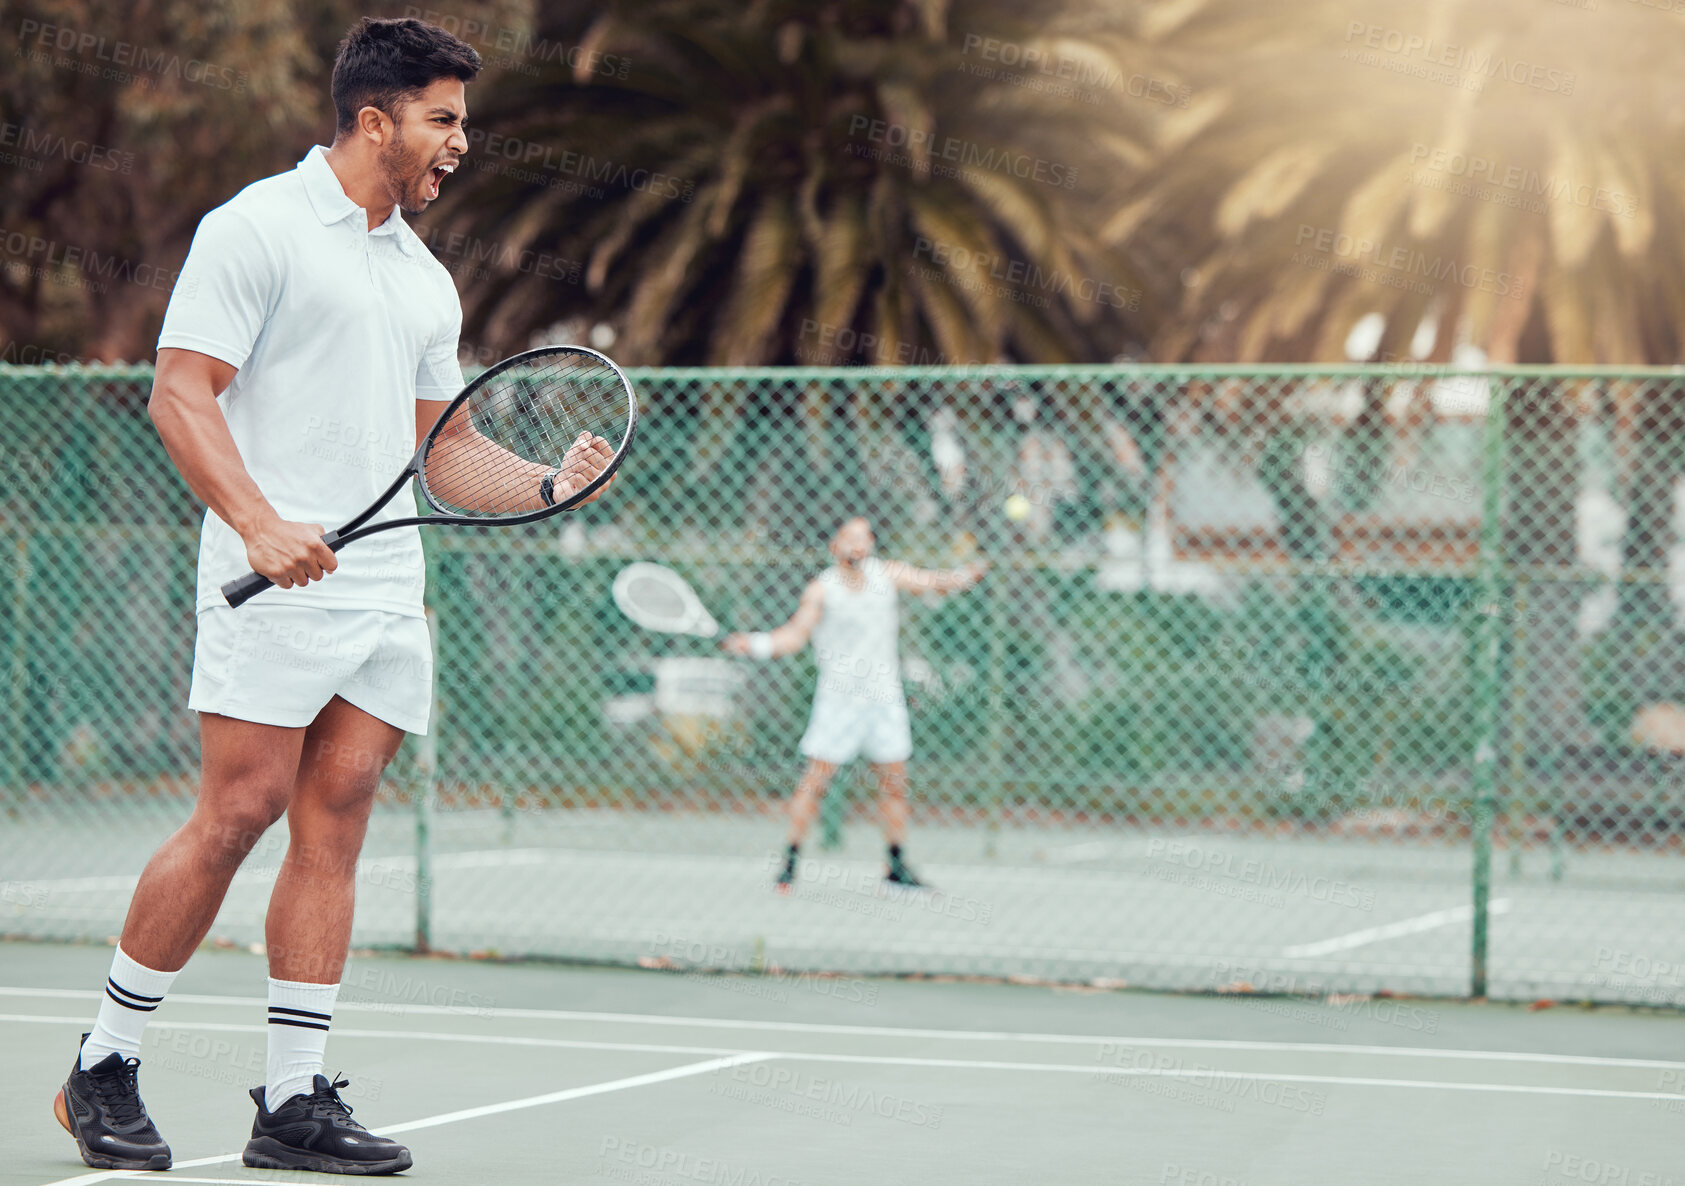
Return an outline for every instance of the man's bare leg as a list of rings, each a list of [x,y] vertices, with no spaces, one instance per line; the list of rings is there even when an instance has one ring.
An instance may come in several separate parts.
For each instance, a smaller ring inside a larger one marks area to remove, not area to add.
[[[786,852],[782,869],[774,885],[781,892],[788,892],[796,878],[796,864],[799,848],[818,813],[821,802],[837,770],[836,765],[811,758],[791,798],[789,807],[790,821]]]
[[[320,1073],[353,923],[356,867],[379,779],[402,739],[402,731],[335,696],[306,731],[296,785],[288,811],[289,847],[270,898],[265,930],[269,968],[269,1015],[264,1102],[266,1112],[273,1114],[296,1096],[312,1096]],[[253,1137],[260,1154],[275,1151]],[[285,1113],[276,1123],[283,1127],[292,1121]]]
[[[878,780],[880,811],[887,849],[887,881],[917,889],[924,884],[906,864],[902,851],[905,840],[909,810],[906,792],[907,782],[906,762],[899,761],[887,763],[872,763],[872,769]]]
[[[131,1119],[121,1131],[110,1128],[90,1072],[100,1066],[105,1084],[122,1077],[110,1068],[137,1055],[146,1023],[181,969],[212,926],[232,878],[257,841],[285,809],[292,792],[304,730],[259,724],[201,713],[202,768],[200,790],[191,817],[154,852],[137,883],[97,1017],[79,1053],[76,1069],[53,1101],[58,1122],[75,1137],[85,1161],[100,1167],[152,1170],[170,1167],[170,1148],[150,1121],[137,1127]]]
[[[878,783],[880,812],[886,844],[898,848],[904,843],[909,810],[906,795],[907,776],[906,762],[898,762],[870,764]]]
[[[183,967],[212,925],[235,872],[261,836],[285,812],[296,781],[305,729],[264,725],[203,712],[201,716],[202,777],[199,795],[190,819],[157,849],[139,879],[122,932],[121,947],[132,959],[151,968],[173,972]]]
[[[790,825],[788,843],[797,847],[801,844],[817,816],[821,802],[838,768],[836,765],[809,758],[808,764],[789,803]]]
[[[335,696],[305,733],[294,792],[287,813],[291,841],[270,899],[265,932],[271,978],[283,980],[338,984],[350,940],[355,894],[355,871],[379,779],[402,741],[404,732]]]

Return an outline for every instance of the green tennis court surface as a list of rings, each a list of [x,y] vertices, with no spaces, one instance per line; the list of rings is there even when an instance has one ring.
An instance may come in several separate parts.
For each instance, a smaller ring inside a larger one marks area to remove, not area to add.
[[[1677,1016],[1616,1009],[1572,1010],[1392,999],[1312,1000],[1179,996],[932,980],[726,976],[357,956],[348,967],[327,1060],[352,1078],[346,1097],[372,1129],[406,1139],[417,1164],[405,1177],[461,1186],[535,1182],[668,1184],[1051,1183],[1300,1186],[1307,1183],[1545,1184],[1591,1182],[1661,1185],[1678,1176],[1679,1127],[1685,1120],[1685,1031]],[[238,1163],[253,1111],[244,1091],[263,1079],[263,961],[243,952],[202,951],[188,967],[146,1034],[143,1095],[176,1154],[172,1182],[340,1181],[328,1176],[247,1170]],[[0,1092],[6,1131],[2,1186],[117,1181],[156,1175],[88,1170],[49,1113],[110,957],[106,947],[0,943],[0,1036],[10,1057]]]
[[[1243,982],[1289,992],[1392,991],[1451,996],[1469,992],[1469,853],[1430,844],[1380,844],[1354,839],[1225,836],[1184,829],[1004,831],[989,858],[981,828],[921,827],[913,834],[913,863],[942,889],[941,895],[880,894],[882,842],[871,825],[850,825],[836,853],[810,846],[795,894],[785,899],[770,892],[783,824],[771,816],[662,818],[612,811],[524,813],[512,824],[491,811],[450,813],[436,820],[430,869],[423,878],[412,850],[415,823],[401,811],[377,812],[359,869],[356,945],[408,947],[416,935],[418,886],[429,885],[433,948],[460,953],[485,950],[629,964],[662,958],[739,970],[767,964],[861,974],[1009,972],[1059,980],[1122,980],[1135,987],[1216,989]],[[1672,852],[1576,853],[1567,878],[1555,880],[1543,853],[1495,871],[1491,922],[1494,999],[1619,999],[1643,1005],[1685,1005],[1681,960],[1664,935],[1685,934],[1685,882]],[[0,931],[26,937],[77,936],[99,940],[119,932],[140,868],[176,821],[159,816],[121,828],[91,824],[78,832],[36,822],[18,823],[0,845],[7,880],[0,883]],[[263,938],[263,912],[286,839],[284,822],[268,833],[235,881],[211,934],[245,946]],[[696,944],[722,958],[684,957]]]

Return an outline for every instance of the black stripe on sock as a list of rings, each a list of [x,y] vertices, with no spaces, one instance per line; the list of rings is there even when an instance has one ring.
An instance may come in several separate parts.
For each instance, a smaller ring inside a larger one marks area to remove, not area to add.
[[[112,978],[108,977],[108,986],[114,989],[119,993],[135,1001],[145,1002],[155,1006],[163,1000],[162,996],[155,997],[147,996],[133,992],[116,983]]]
[[[267,1023],[305,1028],[309,1028],[324,1031],[330,1031],[330,1026],[326,1024],[288,1019],[289,1018],[270,1017]]]
[[[331,1020],[331,1013],[323,1013],[287,1007],[276,1006],[272,1005],[268,1007],[271,1014],[278,1012],[295,1016],[311,1018],[327,1021]]]
[[[108,986],[106,992],[108,997],[120,1005],[134,1011],[150,1012],[156,1010],[157,1005],[137,1005],[119,996]]]

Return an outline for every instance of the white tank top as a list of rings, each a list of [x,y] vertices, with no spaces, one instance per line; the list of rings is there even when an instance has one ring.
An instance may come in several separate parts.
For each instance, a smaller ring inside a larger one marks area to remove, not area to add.
[[[898,657],[899,621],[897,591],[881,560],[870,556],[862,562],[863,586],[850,589],[837,566],[826,570],[818,578],[824,590],[822,615],[811,636],[819,669],[819,695],[838,694],[859,697],[888,697],[902,694]]]

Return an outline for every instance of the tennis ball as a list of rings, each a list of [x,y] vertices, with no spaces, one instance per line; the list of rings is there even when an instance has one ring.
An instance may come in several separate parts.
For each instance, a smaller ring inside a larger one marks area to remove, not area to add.
[[[1021,521],[1027,518],[1031,513],[1032,505],[1029,499],[1023,495],[1015,493],[1007,498],[1005,504],[1005,512],[1008,519],[1015,522]]]

